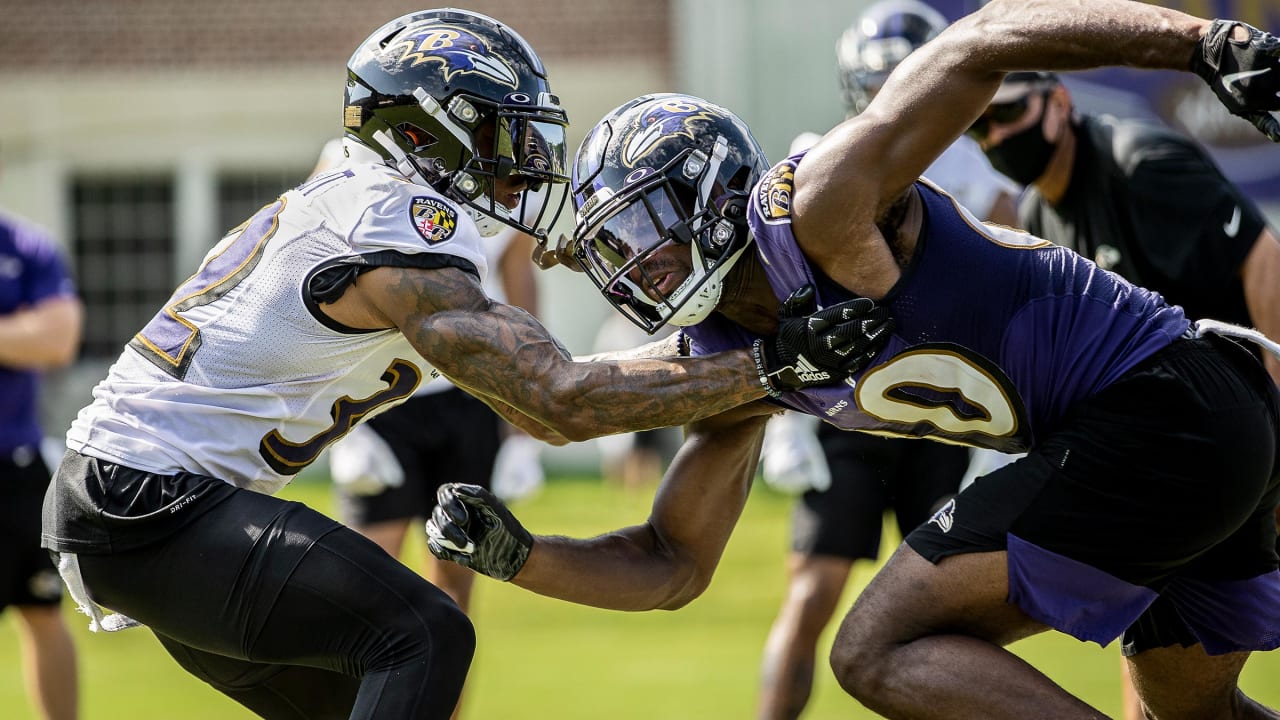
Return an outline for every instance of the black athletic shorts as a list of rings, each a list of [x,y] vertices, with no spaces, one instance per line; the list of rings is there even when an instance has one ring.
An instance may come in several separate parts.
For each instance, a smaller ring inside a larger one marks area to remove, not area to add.
[[[383,521],[428,518],[435,506],[436,491],[442,484],[456,482],[479,485],[489,489],[495,459],[501,443],[501,420],[494,411],[481,401],[456,387],[439,392],[417,396],[372,418],[368,423],[391,448],[404,472],[404,484],[373,495],[354,495],[334,490],[339,517],[345,522],[358,527]]]
[[[95,603],[147,625],[182,668],[261,716],[273,720],[372,720],[385,717],[449,718],[457,701],[475,648],[471,622],[444,593],[358,533],[302,504],[234,487],[218,479],[191,473],[160,476],[68,451],[46,499],[43,544],[60,552],[74,552],[87,592]]]
[[[1277,449],[1280,424],[1275,387],[1256,358],[1231,340],[1213,336],[1175,342],[1075,409],[1071,416],[1024,458],[980,478],[906,539],[910,546],[933,563],[960,552],[1008,551],[1010,601],[1035,619],[1075,637],[1104,645],[1124,633],[1124,652],[1132,654],[1158,646],[1201,644],[1209,654],[1280,647],[1280,574],[1277,570],[1275,508],[1280,496]]]
[[[843,430],[823,422],[818,429],[818,437],[831,472],[831,485],[826,491],[807,491],[795,506],[792,523],[792,551],[799,554],[832,556],[853,560],[878,558],[884,514],[891,509],[895,514],[899,531],[904,536],[927,519],[944,502],[956,493],[969,463],[969,449],[962,447],[913,438],[891,438]]]
[[[50,480],[49,472],[36,447],[25,446],[0,456],[0,611],[10,605],[57,605],[62,597],[62,584],[48,553],[40,545],[41,505]]]

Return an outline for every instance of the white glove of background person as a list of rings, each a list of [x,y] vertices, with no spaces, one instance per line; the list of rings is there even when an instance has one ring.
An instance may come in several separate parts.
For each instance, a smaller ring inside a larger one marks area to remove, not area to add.
[[[809,415],[789,411],[768,420],[761,455],[761,467],[763,479],[770,487],[787,494],[800,494],[811,489],[823,492],[831,486],[831,473],[823,451],[817,437],[818,419]]]
[[[545,476],[540,457],[543,443],[528,435],[518,433],[509,435],[502,443],[495,459],[491,482],[491,487],[494,494],[505,502],[515,502],[534,495],[542,488],[545,482]]]
[[[363,496],[379,494],[389,488],[400,487],[404,482],[404,471],[388,444],[370,426],[359,424],[329,449],[330,474],[335,486],[348,494]]]

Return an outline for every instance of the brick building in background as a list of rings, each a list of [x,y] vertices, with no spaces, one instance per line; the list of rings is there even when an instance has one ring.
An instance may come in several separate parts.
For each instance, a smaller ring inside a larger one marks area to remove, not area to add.
[[[354,46],[385,20],[432,5],[396,0],[367,0],[357,3],[329,0],[220,0],[217,4],[166,0],[100,0],[91,4],[75,0],[51,0],[46,2],[0,3],[5,29],[0,51],[0,69],[28,71],[82,71],[88,68],[126,72],[160,69],[256,69],[264,66],[327,65],[345,62]],[[464,4],[468,9],[495,17],[513,27],[540,52],[549,67],[580,61],[597,62],[602,52],[612,61],[639,61],[663,70],[671,54],[669,24],[671,4],[665,0],[475,0]]]

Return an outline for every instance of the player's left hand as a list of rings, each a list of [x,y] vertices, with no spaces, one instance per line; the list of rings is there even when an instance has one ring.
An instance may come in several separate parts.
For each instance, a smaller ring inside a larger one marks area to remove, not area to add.
[[[426,524],[429,549],[436,558],[452,561],[498,580],[507,581],[516,575],[526,562],[533,543],[532,536],[497,497],[480,486],[456,483],[442,485],[437,493],[437,504]]]
[[[1247,119],[1273,142],[1280,142],[1280,121],[1273,113],[1280,110],[1280,38],[1239,21],[1218,19],[1213,21],[1206,33],[1198,42],[1190,63],[1190,69],[1206,81],[1215,94],[1231,113]],[[1231,38],[1236,26],[1244,28],[1248,33],[1248,39],[1243,41]]]
[[[756,342],[754,348],[761,377],[773,394],[837,382],[867,366],[888,341],[895,324],[888,310],[868,298],[859,297],[818,310],[815,290],[812,285],[806,285],[794,291],[781,305],[777,335]]]

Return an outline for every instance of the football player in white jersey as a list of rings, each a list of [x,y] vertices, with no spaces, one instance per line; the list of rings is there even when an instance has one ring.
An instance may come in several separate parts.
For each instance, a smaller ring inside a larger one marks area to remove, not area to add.
[[[544,481],[540,457],[542,443],[505,423],[482,401],[441,377],[422,384],[411,398],[357,427],[329,449],[328,455],[337,519],[369,538],[394,557],[400,558],[412,527],[421,533],[435,506],[436,492],[442,483],[464,481],[487,488],[509,503],[536,492]],[[535,244],[531,236],[513,227],[505,227],[480,245],[491,271],[482,283],[487,295],[498,301],[515,305],[538,317],[535,266],[530,260]],[[469,615],[475,574],[468,569],[427,555],[419,571],[454,600]],[[338,157],[320,171],[330,170],[345,159],[344,154],[371,153],[355,142],[345,152],[340,140],[333,140],[326,150],[335,144]],[[460,699],[452,717],[461,717],[463,703]],[[375,154],[371,162],[381,162]]]
[[[564,202],[567,118],[535,53],[516,32],[489,17],[446,8],[404,15],[373,32],[349,60],[343,116],[347,145],[377,154],[377,163],[356,157],[280,196],[224,238],[125,349],[67,433],[68,451],[45,501],[42,544],[56,553],[67,588],[100,630],[146,624],[183,668],[265,718],[447,718],[455,707],[474,649],[473,627],[451,599],[361,535],[297,503],[270,497],[357,423],[409,397],[421,383],[443,373],[535,436],[555,443],[691,421],[774,393],[844,380],[874,344],[860,334],[873,302],[839,305],[783,323],[775,342],[703,359],[576,362],[528,313],[485,296],[483,238],[508,224],[542,239]]]

